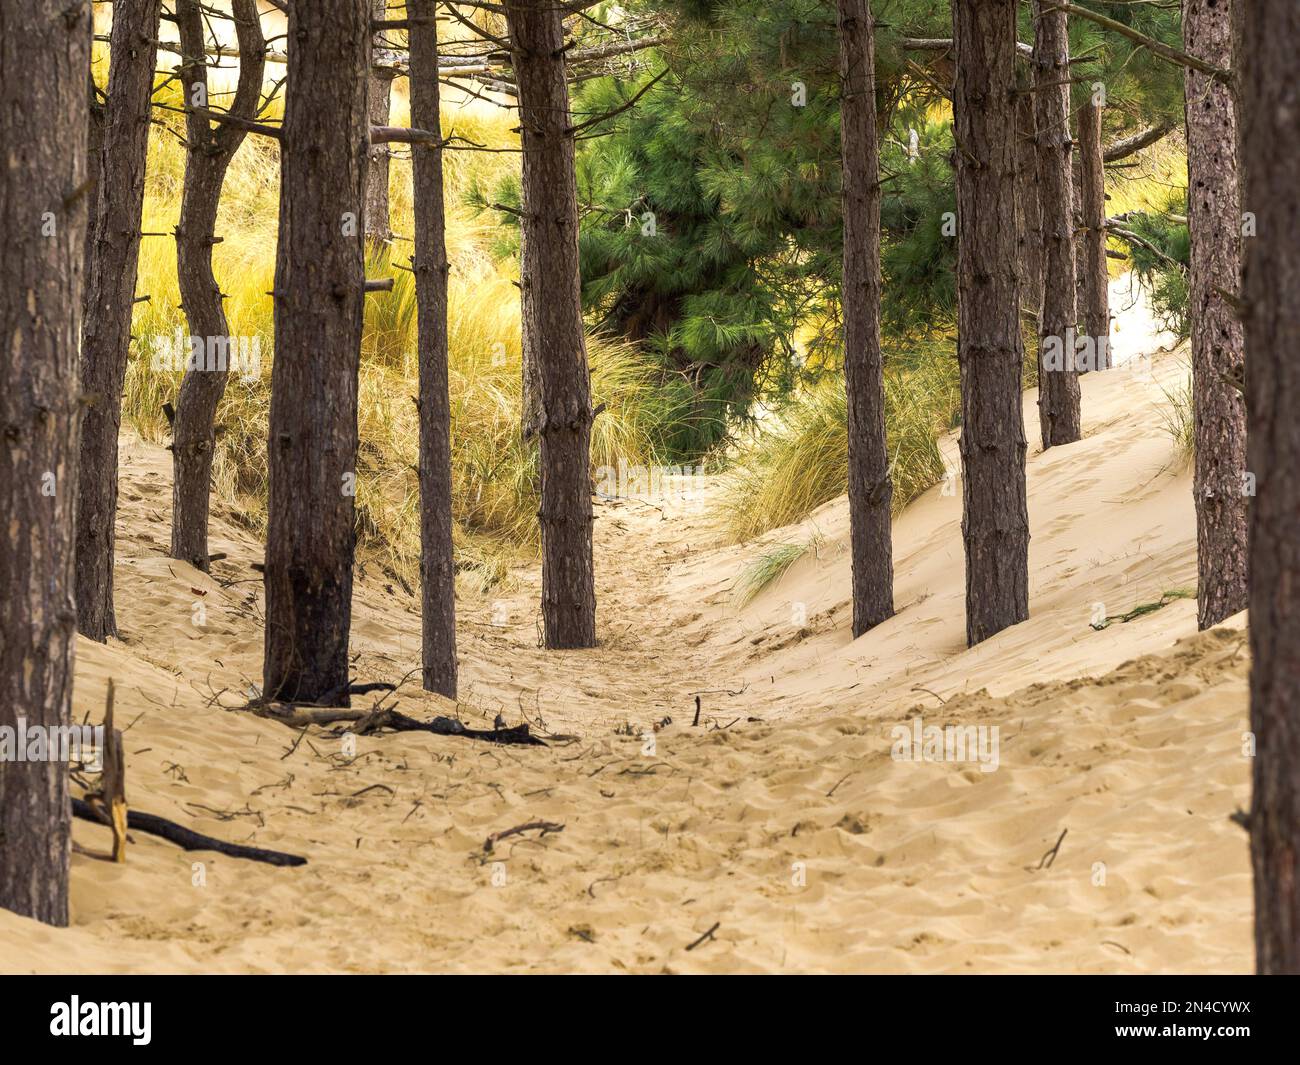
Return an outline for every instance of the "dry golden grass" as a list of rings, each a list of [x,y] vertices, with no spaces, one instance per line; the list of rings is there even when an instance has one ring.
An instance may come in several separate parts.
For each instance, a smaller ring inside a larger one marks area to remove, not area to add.
[[[475,179],[487,183],[519,162],[516,153],[446,152],[447,245],[452,264],[448,319],[454,507],[459,568],[484,587],[500,579],[517,550],[532,544],[536,535],[536,451],[520,438],[521,371],[519,299],[511,264],[496,264],[486,249],[489,228],[463,201],[463,192]],[[217,419],[221,428],[214,464],[215,498],[231,505],[236,520],[259,532],[264,530],[267,479],[265,451],[274,338],[272,301],[279,195],[277,146],[251,135],[241,147],[228,172],[214,253],[214,269],[225,294],[231,335],[258,342],[264,360],[259,378],[247,382],[232,375]],[[418,578],[419,547],[416,386],[416,308],[413,276],[397,267],[408,263],[412,244],[400,239],[368,264],[368,277],[394,277],[394,291],[367,297],[359,389],[358,529],[361,553],[413,586]],[[162,404],[174,400],[181,374],[151,366],[153,337],[188,333],[179,304],[174,241],[169,236],[144,239],[136,291],[151,298],[137,307],[133,330],[137,338],[124,389],[123,418],[149,440],[162,441],[168,432]],[[594,401],[607,404],[593,431],[592,466],[652,461],[658,421],[654,376],[635,348],[592,336],[589,346]],[[157,128],[150,147],[144,230],[170,234],[178,220],[185,152],[178,137]],[[495,149],[515,146],[511,115],[466,108],[443,116],[444,129]],[[413,234],[409,163],[400,151],[391,166],[392,226],[399,237]],[[405,101],[395,97],[393,122],[406,122]]]

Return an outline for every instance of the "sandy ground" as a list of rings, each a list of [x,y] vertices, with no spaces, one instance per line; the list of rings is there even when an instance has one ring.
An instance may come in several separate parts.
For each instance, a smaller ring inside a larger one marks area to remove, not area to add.
[[[125,866],[73,855],[73,927],[57,931],[0,911],[0,970],[23,972],[179,971],[1082,972],[1250,971],[1251,951],[1247,836],[1228,817],[1248,800],[1249,761],[1242,755],[1249,656],[1241,620],[1199,636],[1189,600],[1097,632],[1089,623],[1196,584],[1190,474],[1179,466],[1156,414],[1186,365],[1180,352],[1157,355],[1150,377],[1123,369],[1084,378],[1084,441],[1046,453],[1030,445],[1031,619],[972,650],[965,649],[959,483],[933,488],[895,523],[898,616],[858,641],[850,640],[845,501],[744,547],[716,548],[708,513],[709,489],[598,503],[597,552],[601,647],[561,654],[537,649],[538,572],[522,568],[509,595],[461,595],[462,694],[459,708],[404,686],[399,707],[410,714],[458,712],[471,725],[529,720],[551,746],[521,749],[416,733],[347,740],[317,728],[299,741],[290,729],[231,708],[260,676],[260,547],[223,512],[215,515],[214,550],[229,552],[211,577],[165,557],[170,488],[167,452],[135,442],[125,447],[116,585],[122,642],[77,645],[76,714],[98,720],[111,677],[126,734],[131,804],[218,837],[305,854],[310,864],[287,870],[196,852],[136,833]],[[358,677],[397,681],[419,664],[416,602],[370,574],[357,581],[353,642]],[[997,727],[997,762],[897,760],[896,729],[921,724]],[[817,534],[819,546],[741,610],[731,591],[738,573],[772,543],[803,543]],[[485,854],[488,835],[536,819],[562,824],[563,831],[510,837]],[[83,848],[104,849],[108,831],[79,821],[74,835]],[[1119,322],[1149,340],[1140,307]],[[1035,395],[1027,395],[1028,439],[1037,438]]]

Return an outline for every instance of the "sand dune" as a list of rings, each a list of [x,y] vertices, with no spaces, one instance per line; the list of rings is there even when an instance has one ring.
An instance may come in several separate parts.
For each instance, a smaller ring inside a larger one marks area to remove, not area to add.
[[[966,651],[959,490],[932,489],[895,523],[898,616],[860,640],[850,640],[844,500],[763,542],[802,542],[818,532],[822,545],[739,611],[731,586],[762,546],[714,547],[705,498],[598,502],[599,649],[584,653],[537,649],[538,572],[524,568],[508,596],[461,595],[462,717],[471,724],[529,719],[552,746],[515,749],[417,733],[345,741],[320,728],[305,736],[233,708],[260,678],[260,546],[224,513],[214,515],[214,550],[229,553],[211,577],[165,557],[170,486],[168,453],[137,441],[125,447],[117,581],[122,642],[78,644],[75,713],[98,719],[110,676],[126,734],[131,804],[215,836],[305,854],[308,866],[286,870],[178,848],[138,833],[125,866],[73,855],[73,928],[59,931],[0,912],[0,967],[7,971],[106,971],[1095,972],[1250,971],[1252,960],[1247,836],[1228,817],[1248,800],[1249,762],[1241,753],[1249,660],[1242,619],[1199,636],[1188,600],[1097,632],[1089,623],[1196,583],[1190,484],[1156,415],[1185,357],[1159,354],[1150,377],[1121,370],[1084,377],[1084,441],[1029,457],[1032,619]],[[353,639],[359,677],[396,681],[418,664],[417,603],[370,573],[357,582]],[[998,727],[997,765],[895,760],[895,728],[920,714],[924,724]],[[536,819],[564,825],[561,832],[512,836],[484,853],[488,835]],[[399,704],[409,714],[454,712],[447,703],[405,686]],[[108,831],[78,822],[78,844],[102,850]],[[1035,395],[1027,395],[1025,417],[1036,440]],[[694,692],[703,692],[701,724],[693,728]]]

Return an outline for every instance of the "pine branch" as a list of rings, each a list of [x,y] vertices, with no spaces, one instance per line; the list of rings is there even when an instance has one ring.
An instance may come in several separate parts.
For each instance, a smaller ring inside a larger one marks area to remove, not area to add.
[[[1103,162],[1112,163],[1124,159],[1163,139],[1177,127],[1172,121],[1158,124],[1116,141],[1103,152]]]
[[[1231,71],[1212,64],[1167,45],[1124,24],[1072,3],[1059,2],[1044,11],[1063,11],[1067,14],[1085,19],[1130,40],[1169,62],[1207,75],[1227,85],[1232,85],[1233,75]]]

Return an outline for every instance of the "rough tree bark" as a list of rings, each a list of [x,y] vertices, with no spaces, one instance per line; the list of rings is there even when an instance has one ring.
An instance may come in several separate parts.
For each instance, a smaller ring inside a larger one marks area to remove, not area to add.
[[[419,382],[422,620],[422,679],[424,689],[456,698],[457,677],[452,519],[447,315],[449,266],[446,253],[442,147],[419,143],[412,146],[415,252],[413,261],[418,307],[418,352]],[[440,129],[436,0],[407,0],[407,10],[413,22],[409,30],[410,62],[411,126],[435,132]]]
[[[880,198],[878,140],[876,121],[874,58],[874,25],[869,0],[838,0],[838,17],[841,95],[843,254],[842,309],[844,324],[844,365],[848,415],[848,470],[854,638],[893,615],[893,578],[891,516],[892,487],[887,449],[884,409],[883,362],[880,339]]]
[[[1083,369],[1109,369],[1111,365],[1109,342],[1110,322],[1108,296],[1109,279],[1106,252],[1106,215],[1102,134],[1102,108],[1090,98],[1078,111],[1080,203],[1082,237],[1079,272],[1082,280],[1080,292],[1083,301],[1077,312],[1086,336],[1092,339],[1095,360],[1091,367],[1085,365]]]
[[[95,81],[92,63],[88,79],[88,133],[86,147],[87,183],[84,198],[88,207],[87,223],[84,227],[83,282],[83,294],[85,281],[89,277],[90,263],[94,250],[94,227],[90,220],[90,214],[96,202],[99,184],[99,169],[103,147],[105,112]]]
[[[1074,235],[1069,92],[1069,41],[1066,15],[1043,0],[1034,0],[1035,34],[1034,52],[1035,108],[1038,186],[1035,192],[1039,207],[1044,275],[1042,311],[1039,321],[1039,410],[1043,449],[1078,441],[1082,435],[1079,382],[1074,359],[1077,324]]]
[[[80,368],[82,387],[88,398],[82,429],[76,536],[76,597],[79,631],[100,643],[117,632],[113,593],[114,531],[118,490],[118,442],[123,384],[127,366],[141,228],[152,92],[160,13],[159,0],[118,0],[113,6],[109,76],[103,128],[103,144],[98,164],[99,180],[93,215],[93,249],[84,291]]]
[[[372,247],[378,249],[391,243],[392,235],[389,200],[390,151],[386,144],[372,144],[370,149],[364,212],[366,238]],[[368,95],[369,103],[369,121],[372,126],[388,126],[390,118],[392,85],[397,72],[386,67],[371,66],[369,77]],[[371,0],[371,14],[375,20],[388,18],[388,0]],[[384,45],[383,31],[374,34],[371,47]],[[412,120],[413,128],[421,128]]]
[[[1017,199],[1021,211],[1020,226],[1021,301],[1023,314],[1036,323],[1041,320],[1044,281],[1043,230],[1038,176],[1036,123],[1031,86],[1027,86],[1017,102],[1017,139],[1019,188]]]
[[[29,0],[6,8],[0,38],[0,143],[5,145],[6,165],[0,172],[0,226],[6,237],[0,268],[0,495],[5,530],[0,548],[0,726],[17,730],[19,720],[53,730],[70,724],[76,615],[73,600],[73,554],[79,403],[78,357],[87,211],[88,76],[92,33],[90,5],[69,9],[65,0]],[[0,907],[53,925],[67,925],[70,824],[67,764],[57,761],[13,761],[0,759]]]
[[[369,143],[367,92],[370,39],[370,0],[334,0],[329,4],[292,4],[288,24],[289,55],[281,153],[280,225],[275,286],[275,346],[268,446],[269,490],[265,573],[266,615],[263,695],[270,699],[348,706],[348,653],[354,547],[354,502],[358,437],[357,396],[365,278],[362,214]]]
[[[1028,530],[1021,378],[1024,353],[1019,324],[1017,244],[1015,109],[1016,0],[953,0],[956,65],[954,89],[958,223],[958,349],[962,396],[963,532],[966,560],[967,641],[971,646],[1028,617]]]
[[[1300,7],[1291,0],[1257,0],[1244,6],[1244,46],[1237,56],[1243,87],[1242,112],[1246,209],[1256,215],[1258,236],[1247,240],[1244,288],[1247,311],[1245,327],[1248,400],[1248,468],[1257,477],[1257,494],[1250,512],[1250,554],[1251,728],[1256,741],[1250,823],[1254,889],[1257,970],[1262,974],[1300,974],[1300,595],[1300,420],[1300,360],[1300,201],[1296,196],[1296,176],[1300,171],[1300,88],[1294,76],[1294,58],[1300,48]]]
[[[522,276],[525,348],[534,354],[540,380],[542,413],[536,431],[540,439],[544,642],[548,648],[581,648],[595,646],[595,596],[592,545],[592,509],[589,458],[593,414],[580,295],[574,129],[571,123],[565,68],[562,9],[548,0],[508,0],[506,7],[522,125],[525,256]]]
[[[1185,73],[1190,261],[1189,286],[1194,412],[1194,484],[1198,553],[1198,624],[1204,630],[1247,607],[1248,498],[1245,491],[1246,417],[1244,397],[1234,383],[1242,379],[1244,359],[1244,328],[1232,303],[1239,293],[1242,249],[1242,212],[1238,155],[1239,133],[1234,89],[1190,68]],[[1191,55],[1216,62],[1233,53],[1235,0],[1183,0],[1184,48]]]
[[[542,422],[542,387],[535,338],[530,330],[524,329],[521,334],[521,431],[525,440],[532,439]],[[528,226],[520,225],[520,277],[522,321],[528,321],[532,316],[531,309],[534,290],[524,282],[531,276],[528,247],[529,243]],[[529,216],[528,190],[525,185],[521,190],[520,208],[524,218]]]
[[[190,335],[204,344],[204,358],[187,369],[179,388],[173,420],[173,507],[170,555],[205,571],[209,568],[208,530],[211,475],[215,444],[215,416],[228,379],[228,359],[220,357],[230,339],[229,350],[236,351],[225,314],[222,293],[213,273],[212,256],[219,203],[227,168],[246,134],[232,124],[214,123],[193,108],[208,109],[208,80],[203,12],[199,0],[176,0],[176,15],[184,61],[178,72],[190,109],[186,119],[188,148],[180,217],[176,231],[179,287]],[[240,53],[240,75],[230,114],[253,121],[257,116],[262,86],[265,45],[256,0],[232,0]]]

